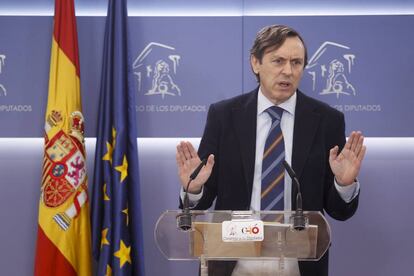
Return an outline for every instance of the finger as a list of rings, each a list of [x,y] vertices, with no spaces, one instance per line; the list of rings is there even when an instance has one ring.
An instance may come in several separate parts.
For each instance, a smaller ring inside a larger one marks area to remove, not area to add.
[[[210,154],[207,160],[207,161],[206,165],[202,168],[202,175],[204,175],[204,178],[208,179],[210,176],[215,162],[214,159],[214,155],[212,154]]]
[[[358,156],[360,153],[363,146],[364,138],[365,137],[361,135],[358,140],[355,150],[355,154]]]
[[[355,131],[352,131],[349,137],[348,138],[347,144],[348,144],[346,148],[350,150],[355,150],[355,142],[357,134]]]
[[[181,144],[184,156],[186,160],[188,160],[192,158],[189,148],[188,143],[190,142],[182,142]]]
[[[185,142],[186,155],[187,153],[189,157],[189,159],[195,159],[199,161],[201,161],[197,153],[197,152],[191,143],[191,142],[186,141],[188,142]]]
[[[364,147],[363,145],[360,153],[357,157],[357,158],[361,163],[362,161],[363,160],[366,153],[367,148],[366,148],[365,144]]]
[[[183,166],[183,162],[182,161],[179,153],[178,152],[177,150],[176,157],[176,162],[179,170],[181,170]]]
[[[214,165],[214,155],[212,154],[210,154],[207,159],[207,161],[205,165],[203,166],[202,170],[204,170],[204,172],[211,172],[212,169]]]
[[[360,131],[356,131],[358,132],[354,132],[353,138],[351,146],[351,151],[355,152],[356,150],[357,145],[359,141],[359,139],[362,135]]]
[[[188,142],[186,143],[190,154],[192,158],[197,157],[198,157],[198,156],[197,152],[193,146],[190,142]]]
[[[349,150],[354,151],[355,149],[355,141],[357,140],[356,137],[357,135],[355,131],[354,130],[351,134],[351,135],[348,140],[349,140]]]
[[[340,147],[336,146],[334,147],[330,150],[329,159],[330,162],[334,161],[337,157],[338,152],[339,148]]]
[[[207,160],[206,166],[205,167],[211,170],[213,168],[215,161],[214,155],[212,154],[210,154]]]
[[[348,149],[349,151],[351,149],[351,145],[353,141],[355,133],[356,132],[352,131],[347,140],[344,146],[344,149]]]
[[[186,160],[183,150],[182,143],[181,145],[182,141],[178,146],[177,144],[177,153],[179,157],[181,163],[182,163],[183,165]]]

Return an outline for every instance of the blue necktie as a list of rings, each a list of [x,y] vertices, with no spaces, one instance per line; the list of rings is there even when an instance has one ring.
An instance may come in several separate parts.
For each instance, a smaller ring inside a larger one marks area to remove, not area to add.
[[[285,158],[285,152],[283,135],[280,126],[283,110],[281,107],[273,106],[265,110],[270,116],[272,119],[272,124],[267,137],[264,150],[262,164],[262,173],[261,178],[262,182],[261,191],[261,210],[284,210],[284,168],[282,163]]]

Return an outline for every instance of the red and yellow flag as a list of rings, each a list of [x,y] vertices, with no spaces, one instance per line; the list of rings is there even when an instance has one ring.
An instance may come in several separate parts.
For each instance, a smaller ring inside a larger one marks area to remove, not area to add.
[[[84,144],[84,118],[81,112],[80,77],[75,13],[73,0],[55,0],[54,28],[51,52],[48,99],[45,122],[45,148],[43,164],[41,191],[39,206],[38,233],[34,275],[42,276],[91,275],[91,254],[89,208],[87,189],[86,158]]]

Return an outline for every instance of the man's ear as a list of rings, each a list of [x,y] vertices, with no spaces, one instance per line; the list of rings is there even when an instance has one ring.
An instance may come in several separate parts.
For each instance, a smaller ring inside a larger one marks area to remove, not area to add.
[[[252,69],[255,74],[259,74],[259,69],[260,61],[253,55],[251,55],[250,58],[251,67]]]

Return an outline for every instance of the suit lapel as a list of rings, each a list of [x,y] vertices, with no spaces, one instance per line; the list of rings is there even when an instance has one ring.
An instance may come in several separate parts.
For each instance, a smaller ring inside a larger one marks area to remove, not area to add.
[[[305,95],[298,91],[297,94],[297,100],[295,114],[294,131],[293,138],[292,161],[292,166],[296,173],[299,179],[300,178],[308,156],[310,150],[314,140],[319,123],[320,119],[320,115],[314,111],[314,107],[307,99]],[[292,192],[292,196],[293,195],[297,192]],[[296,188],[292,190],[292,191],[296,190]]]
[[[258,89],[257,89],[245,95],[247,96],[232,110],[232,117],[234,128],[236,133],[242,158],[242,162],[244,169],[244,176],[246,181],[248,194],[250,200],[252,190],[254,171],[256,141],[257,108],[257,93]]]

